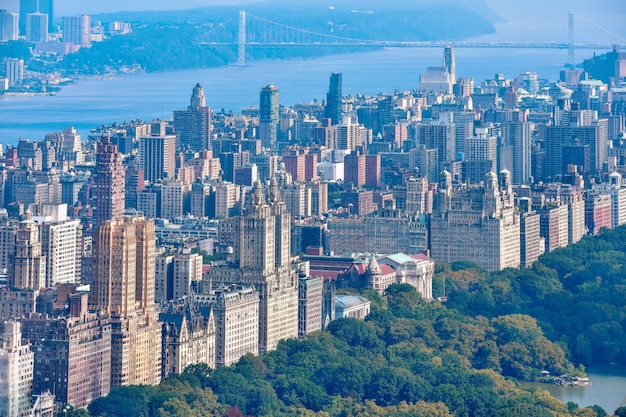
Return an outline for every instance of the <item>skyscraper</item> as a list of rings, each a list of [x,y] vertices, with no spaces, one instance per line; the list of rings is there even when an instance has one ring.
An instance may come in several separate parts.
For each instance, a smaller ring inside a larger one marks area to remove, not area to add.
[[[9,86],[13,86],[21,83],[24,77],[24,60],[16,58],[9,58],[5,60],[6,66],[6,77],[8,78]]]
[[[143,170],[145,180],[154,183],[160,180],[173,178],[175,173],[175,147],[176,139],[175,135],[154,135],[150,136],[145,136],[140,139],[140,154],[139,169]]]
[[[67,204],[44,205],[40,215],[32,218],[39,226],[42,251],[46,260],[46,287],[51,287],[60,284],[80,284],[81,268],[81,251],[79,247],[79,242],[82,238],[82,228],[80,219],[67,219]]]
[[[531,182],[531,138],[532,134],[531,127],[529,122],[508,122],[503,125],[503,131],[505,138],[505,142],[511,145],[513,150],[513,166],[511,167],[513,184],[527,184]]]
[[[110,317],[112,328],[111,372],[111,386],[144,384],[153,385],[160,381],[161,351],[161,324],[158,320],[154,296],[155,292],[155,257],[156,237],[154,221],[139,217],[128,217],[118,221],[106,221],[99,226],[94,241],[95,254],[94,273],[89,302],[90,308]]]
[[[259,136],[262,146],[269,149],[276,149],[276,145],[279,119],[279,89],[271,83],[261,89],[260,96],[260,108],[259,131]]]
[[[118,151],[116,146],[111,144],[108,136],[103,136],[100,142],[97,146],[95,178],[94,183],[94,194],[96,198],[96,209],[94,227],[96,227],[103,222],[109,220],[122,220],[125,207],[125,173],[122,161],[122,156]]]
[[[83,15],[81,16],[65,16],[63,19],[63,41],[84,47],[91,47],[91,18],[87,15]]]
[[[499,176],[492,172],[487,172],[481,185],[453,187],[451,174],[445,170],[441,173],[437,197],[431,220],[430,238],[432,259],[443,262],[451,262],[455,260],[465,260],[473,262],[490,271],[497,271],[509,267],[516,268],[520,266],[520,221],[514,202],[515,196],[512,190],[511,173],[504,169]]]
[[[26,17],[26,39],[30,42],[45,42],[47,39],[49,22],[48,21],[48,15],[42,13],[36,12],[34,13],[29,13]]]
[[[577,123],[561,124],[552,126],[545,126],[543,131],[545,147],[547,153],[546,168],[546,175],[554,179],[564,173],[562,168],[569,163],[580,165],[578,162],[564,160],[564,150],[566,146],[575,143],[589,146],[589,160],[590,164],[589,168],[592,173],[596,173],[602,169],[602,165],[606,162],[608,151],[608,119],[598,119],[594,117],[594,120],[588,121],[580,121]]]
[[[325,117],[331,119],[333,124],[337,124],[341,123],[343,117],[342,106],[342,73],[333,72],[330,77],[329,90],[327,94],[327,101],[325,109]]]
[[[28,13],[40,13],[48,15],[48,29],[51,33],[53,31],[54,11],[54,0],[20,0],[19,25],[19,29],[20,35],[25,36],[27,31],[27,25],[26,21]]]
[[[86,407],[92,400],[108,395],[110,390],[111,352],[111,326],[106,317],[101,317],[99,312],[89,312],[87,302],[88,294],[83,292],[68,296],[70,315],[50,317],[46,315],[34,314],[22,320],[22,338],[30,341],[34,357],[33,394],[48,392],[53,393],[59,403],[70,405],[74,407]]]
[[[8,277],[9,275],[9,284],[11,288],[32,290],[36,291],[44,287],[46,274],[45,266],[45,257],[42,253],[42,247],[39,237],[39,231],[37,226],[33,220],[30,212],[27,212],[25,219],[21,221],[17,231],[15,244],[13,253],[10,257]]]
[[[443,66],[451,77],[453,81],[456,80],[455,58],[454,54],[454,50],[453,46],[449,45],[444,48]]]
[[[22,339],[20,322],[11,320],[0,322],[0,415],[22,417],[31,416],[32,402],[32,393],[34,354],[30,348],[30,344]]]
[[[19,18],[17,14],[7,10],[0,10],[0,42],[4,42],[18,39],[19,31]]]
[[[236,284],[248,286],[252,285],[260,294],[259,317],[259,354],[276,349],[279,341],[298,336],[298,286],[295,272],[291,266],[290,253],[290,238],[291,216],[286,210],[285,204],[280,201],[277,181],[272,179],[269,195],[269,201],[266,202],[260,182],[254,184],[250,207],[244,215],[233,217],[220,222],[220,244],[231,253],[229,266],[215,267],[210,272],[210,277],[215,286]]]
[[[174,123],[174,128],[179,137],[178,147],[182,149],[190,149],[196,151],[209,150],[211,145],[211,109],[206,106],[206,100],[203,89],[200,84],[195,84],[188,109],[181,111],[174,111],[173,115]]]

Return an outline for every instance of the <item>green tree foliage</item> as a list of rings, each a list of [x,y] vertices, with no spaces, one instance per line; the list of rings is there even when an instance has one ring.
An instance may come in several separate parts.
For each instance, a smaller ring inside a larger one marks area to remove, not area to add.
[[[29,43],[22,41],[10,41],[6,42],[0,42],[0,62],[7,58],[17,58],[26,60],[30,58],[30,54]],[[5,69],[2,67],[2,71],[4,74]]]
[[[107,398],[94,401],[89,408],[91,416],[217,416],[230,415],[328,417],[351,416],[555,416],[602,417],[607,414],[599,407],[584,407],[561,403],[544,390],[524,391],[507,378],[534,380],[544,369],[554,373],[584,373],[584,367],[575,368],[568,358],[602,361],[623,358],[625,318],[623,302],[626,297],[623,266],[626,262],[626,230],[618,229],[546,255],[531,268],[488,273],[470,264],[438,265],[438,272],[446,275],[449,300],[445,305],[436,301],[425,303],[412,288],[404,285],[392,285],[366,321],[343,319],[333,321],[327,330],[298,340],[282,341],[276,351],[257,357],[248,354],[232,367],[213,370],[204,365],[195,365],[179,376],[168,378],[158,387],[127,387],[114,389]],[[618,415],[626,415],[626,410],[618,410]]]
[[[626,295],[626,227],[621,227],[614,230],[606,230],[600,236],[583,238],[580,242],[544,255],[530,268],[515,270],[510,269],[482,276],[473,268],[455,271],[460,275],[459,281],[448,286],[449,302],[447,306],[466,314],[483,315],[489,318],[512,314],[522,314],[534,317],[545,338],[559,343],[575,363],[606,363],[623,360],[626,349],[626,311],[622,308]],[[552,352],[560,356],[560,352]]]

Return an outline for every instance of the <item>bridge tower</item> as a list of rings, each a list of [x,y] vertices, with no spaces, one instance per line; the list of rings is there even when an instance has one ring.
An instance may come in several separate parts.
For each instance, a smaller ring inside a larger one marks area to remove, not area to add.
[[[246,51],[246,11],[240,11],[239,14],[238,44],[238,58],[237,65],[241,67],[246,66],[246,57],[245,59]]]
[[[575,31],[574,18],[574,11],[570,10],[568,13],[568,59],[570,64],[575,68],[576,63],[575,62],[575,34],[574,29]]]

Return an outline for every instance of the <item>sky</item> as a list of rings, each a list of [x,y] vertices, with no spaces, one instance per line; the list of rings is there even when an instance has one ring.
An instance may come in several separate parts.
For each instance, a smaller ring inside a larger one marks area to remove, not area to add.
[[[508,21],[526,19],[536,19],[544,15],[550,15],[570,9],[582,14],[612,16],[623,21],[626,16],[626,2],[622,0],[596,0],[592,1],[584,0],[553,1],[537,0],[513,1],[491,0],[483,0],[495,11]],[[55,12],[57,16],[69,15],[107,13],[121,11],[166,10],[181,9],[217,5],[234,5],[256,3],[265,0],[121,0],[55,0]],[[0,0],[0,8],[14,9],[19,4],[19,0]],[[328,3],[330,7],[334,0],[315,0],[316,4]],[[353,0],[356,8],[361,1]],[[463,2],[467,0],[447,0],[453,2]],[[434,4],[441,3],[441,0],[433,0]],[[344,3],[350,3],[350,0],[343,0]],[[423,4],[428,0],[422,0]]]

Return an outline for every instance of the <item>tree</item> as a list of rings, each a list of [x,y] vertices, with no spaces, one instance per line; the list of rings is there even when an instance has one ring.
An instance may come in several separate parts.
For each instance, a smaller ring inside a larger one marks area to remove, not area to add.
[[[383,343],[378,337],[372,326],[361,320],[350,318],[341,318],[330,323],[327,329],[330,333],[338,339],[343,341],[352,347],[361,346],[372,351],[376,351],[383,347]]]

